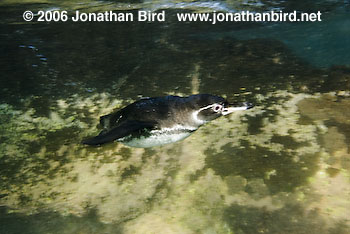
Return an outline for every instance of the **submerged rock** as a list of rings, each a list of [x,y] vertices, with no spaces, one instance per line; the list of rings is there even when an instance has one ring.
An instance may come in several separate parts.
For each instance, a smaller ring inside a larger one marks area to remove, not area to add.
[[[311,223],[322,224],[325,231],[341,222],[347,227],[348,207],[347,194],[350,188],[349,176],[344,163],[346,151],[345,135],[335,126],[328,126],[326,114],[321,110],[319,115],[308,111],[310,107],[317,111],[316,106],[325,106],[333,119],[346,124],[345,117],[337,110],[340,106],[331,105],[334,95],[329,93],[330,99],[320,95],[293,94],[286,91],[278,91],[257,97],[259,104],[246,115],[237,114],[212,122],[182,142],[146,150],[127,148],[117,143],[101,148],[86,148],[78,144],[81,133],[90,128],[87,134],[97,131],[93,116],[103,114],[121,104],[120,100],[112,101],[108,94],[100,95],[84,99],[76,96],[66,100],[59,101],[54,114],[47,117],[35,116],[35,110],[25,112],[16,110],[8,105],[1,105],[2,123],[1,134],[7,138],[2,144],[2,161],[9,169],[1,174],[1,189],[5,195],[0,197],[1,203],[17,212],[28,214],[44,211],[56,211],[63,215],[85,216],[93,209],[102,222],[123,224],[125,233],[144,233],[150,231],[149,223],[153,223],[152,230],[167,231],[176,233],[213,232],[224,233],[237,230],[245,230],[237,220],[258,219],[262,213],[280,217],[279,223],[268,223],[257,228],[271,231],[278,224],[293,228],[297,225],[309,225],[310,230],[318,230]],[[77,129],[72,135],[65,135],[61,128],[62,124]],[[37,142],[37,149],[23,148],[31,142]],[[259,129],[251,134],[250,125]],[[307,113],[311,121],[302,121]],[[82,111],[88,107],[93,111],[88,113]],[[70,141],[61,142],[62,135]],[[28,130],[33,137],[25,135]],[[7,129],[16,129],[11,134]],[[55,147],[50,146],[50,142],[55,142]],[[315,105],[316,100],[324,103]],[[342,100],[339,105],[347,105]],[[297,221],[291,221],[292,215]],[[332,190],[333,186],[341,188]],[[329,143],[333,138],[334,144]],[[284,230],[282,226],[277,230]]]

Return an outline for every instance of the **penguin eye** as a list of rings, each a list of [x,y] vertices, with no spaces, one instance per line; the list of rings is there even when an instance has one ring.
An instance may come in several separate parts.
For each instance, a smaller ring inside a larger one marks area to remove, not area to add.
[[[212,109],[215,111],[213,112],[220,112],[222,110],[223,106],[221,105],[215,104],[217,105],[214,105]]]

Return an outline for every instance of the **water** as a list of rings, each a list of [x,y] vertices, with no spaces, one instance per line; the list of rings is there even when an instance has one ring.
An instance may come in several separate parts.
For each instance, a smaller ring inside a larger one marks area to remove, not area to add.
[[[258,39],[262,38],[271,40],[271,44],[275,43],[274,40],[282,41],[294,54],[308,63],[321,68],[328,68],[334,65],[348,65],[350,60],[349,50],[350,52],[350,31],[348,25],[350,24],[349,15],[349,10],[341,8],[328,13],[324,13],[322,17],[323,22],[317,23],[311,23],[313,22],[299,24],[297,23],[268,23],[258,28],[234,30],[230,32],[225,32],[221,34],[216,33],[212,33],[202,36],[212,38],[215,40],[219,37],[229,37],[241,40]]]
[[[219,10],[235,11],[248,6],[233,1],[219,2],[136,1],[124,2],[83,1],[35,2],[3,1],[0,6],[1,24],[0,86],[1,90],[0,114],[0,233],[288,233],[348,233],[350,229],[349,217],[350,121],[350,81],[348,35],[348,4],[341,1],[297,1],[289,2],[263,1],[248,8],[256,11],[274,8],[311,11],[319,9],[325,12],[325,19],[320,23],[277,24],[229,23],[214,25],[203,23],[179,23],[175,17],[176,12]],[[204,126],[184,141],[148,149],[129,148],[117,143],[96,148],[80,145],[81,139],[99,132],[97,125],[99,117],[136,100],[143,96],[157,96],[170,94],[187,95],[198,92],[222,95],[231,100],[253,102],[256,106],[248,111],[220,118]],[[162,23],[115,22],[105,23],[24,23],[21,16],[25,10],[54,9],[93,12],[116,10],[135,12],[139,9],[166,9],[167,21]]]

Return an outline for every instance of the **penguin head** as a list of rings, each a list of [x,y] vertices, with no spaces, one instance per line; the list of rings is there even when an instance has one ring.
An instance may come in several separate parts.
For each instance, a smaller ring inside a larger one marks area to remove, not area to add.
[[[192,115],[194,120],[199,123],[203,124],[210,121],[215,119],[221,116],[227,115],[236,111],[249,109],[253,107],[253,105],[249,103],[234,103],[230,104],[223,97],[206,94],[201,94],[199,95],[195,95],[197,100],[196,101],[196,107],[197,105],[196,111],[194,111]]]

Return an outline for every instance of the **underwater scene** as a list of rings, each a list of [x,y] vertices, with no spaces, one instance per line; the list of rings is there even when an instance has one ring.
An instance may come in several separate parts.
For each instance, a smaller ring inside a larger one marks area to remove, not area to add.
[[[70,0],[1,0],[0,5],[0,70],[0,234],[110,234],[190,234],[194,233],[217,234],[295,233],[340,234],[350,233],[350,1],[342,0],[221,0],[178,1],[174,0]],[[101,130],[99,118],[143,98],[175,95],[185,97],[193,94],[214,94],[225,98],[230,102],[252,103],[254,107],[215,119],[202,126],[187,138],[174,143],[148,148],[133,148],[116,141],[96,147],[80,143],[86,138],[98,135]],[[321,21],[311,22],[182,22],[176,17],[180,13],[233,13],[247,10],[260,13],[271,11],[321,13]],[[76,11],[87,13],[109,12],[137,14],[141,10],[151,13],[165,13],[165,21],[149,20],[145,22],[131,21],[109,22],[37,21],[39,11],[67,11],[68,17],[73,17]],[[25,11],[34,12],[34,20],[27,21],[23,19]]]

